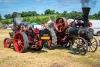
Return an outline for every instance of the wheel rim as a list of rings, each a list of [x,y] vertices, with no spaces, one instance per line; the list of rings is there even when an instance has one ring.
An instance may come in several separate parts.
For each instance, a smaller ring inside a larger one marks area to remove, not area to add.
[[[9,48],[10,44],[10,40],[7,38],[5,38],[4,41],[4,48]]]
[[[91,52],[95,52],[96,51],[98,47],[98,43],[96,39],[93,37],[92,40],[91,38],[89,43],[88,41],[88,51]]]
[[[84,40],[86,39],[80,38],[75,38],[73,41],[73,45],[71,45],[71,49],[74,54],[78,54],[85,55],[88,49],[88,45],[86,41]]]
[[[72,41],[70,40],[67,42],[66,43],[65,47],[67,48],[71,47],[69,46],[72,45]]]
[[[14,38],[14,47],[17,52],[21,52],[23,49],[24,45],[24,41],[23,36],[19,33],[17,33]]]

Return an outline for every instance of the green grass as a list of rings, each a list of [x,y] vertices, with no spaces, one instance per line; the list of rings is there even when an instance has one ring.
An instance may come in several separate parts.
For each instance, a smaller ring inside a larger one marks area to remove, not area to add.
[[[70,52],[72,51],[64,48],[59,48],[52,50],[43,49],[40,51],[34,51],[30,49],[29,49],[24,53],[19,53],[13,50],[15,49],[11,48],[4,48],[3,45],[3,41],[5,37],[9,37],[9,34],[8,34],[10,30],[8,30],[4,29],[6,30],[0,30],[0,67],[100,67],[100,47],[98,47],[97,51],[95,53],[91,53],[89,52],[84,56],[71,54]],[[98,37],[96,37],[97,39],[98,41]]]
[[[37,16],[25,17],[23,18],[32,18],[32,17],[36,18],[36,17],[40,18],[44,18],[52,16],[55,16],[56,18],[57,14],[49,15],[51,14],[47,15],[43,15]]]
[[[56,14],[49,15],[51,14],[47,15],[45,15],[33,16],[25,17],[21,17],[21,20],[23,20],[23,18],[33,18],[34,17],[34,19],[38,17],[38,18],[42,19],[43,18],[50,18],[50,16],[52,16],[56,17],[58,15]],[[6,20],[10,21],[13,19],[7,19]],[[4,20],[0,20],[3,21],[5,20],[5,19],[2,19]]]

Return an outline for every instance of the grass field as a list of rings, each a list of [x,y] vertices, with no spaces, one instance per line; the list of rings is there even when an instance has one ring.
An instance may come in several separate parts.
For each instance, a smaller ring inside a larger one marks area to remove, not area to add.
[[[35,20],[37,17],[41,19],[45,18],[50,18],[50,16],[52,16],[56,17],[58,15],[56,14],[50,14],[48,15],[44,15],[34,16],[24,17],[20,17],[21,20],[23,20],[23,18],[30,18],[30,19],[34,17]],[[11,19],[6,19],[6,20],[11,21],[13,20]],[[1,20],[4,21],[5,19]],[[50,19],[48,19],[48,20],[49,20]]]
[[[30,50],[26,50],[28,51],[24,53],[19,53],[13,50],[15,49],[11,48],[4,48],[3,45],[3,41],[5,37],[9,37],[9,34],[8,34],[10,30],[0,30],[0,67],[100,67],[100,47],[98,47],[97,51],[95,53],[91,53],[89,52],[84,56],[71,54],[70,52],[72,51],[64,48],[60,49],[62,48],[60,48],[52,50],[43,49],[40,51],[35,51],[28,49]],[[98,39],[97,36],[96,38]]]

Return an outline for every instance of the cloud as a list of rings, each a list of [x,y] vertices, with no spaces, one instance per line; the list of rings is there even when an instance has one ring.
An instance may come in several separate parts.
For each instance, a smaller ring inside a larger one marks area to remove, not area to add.
[[[52,3],[51,6],[62,6],[62,4],[54,3]]]
[[[0,3],[11,4],[13,4],[18,3],[14,0],[0,0]]]
[[[53,2],[49,5],[59,7],[63,8],[64,7],[68,7],[73,6],[70,4],[79,4],[80,2],[80,0],[55,0],[55,2]]]
[[[40,2],[42,0],[36,0],[36,2]]]
[[[57,0],[58,2],[69,3],[79,3],[81,1],[79,0]]]

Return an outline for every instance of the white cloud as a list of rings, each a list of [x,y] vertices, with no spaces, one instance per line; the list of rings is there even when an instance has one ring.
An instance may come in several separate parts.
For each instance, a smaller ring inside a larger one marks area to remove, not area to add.
[[[62,6],[62,4],[54,3],[52,3],[51,6]]]
[[[12,4],[16,3],[15,0],[0,0],[0,3],[5,3]]]
[[[42,0],[37,0],[35,1],[40,2]]]
[[[58,0],[59,2],[70,3],[79,3],[81,1],[79,0]]]

